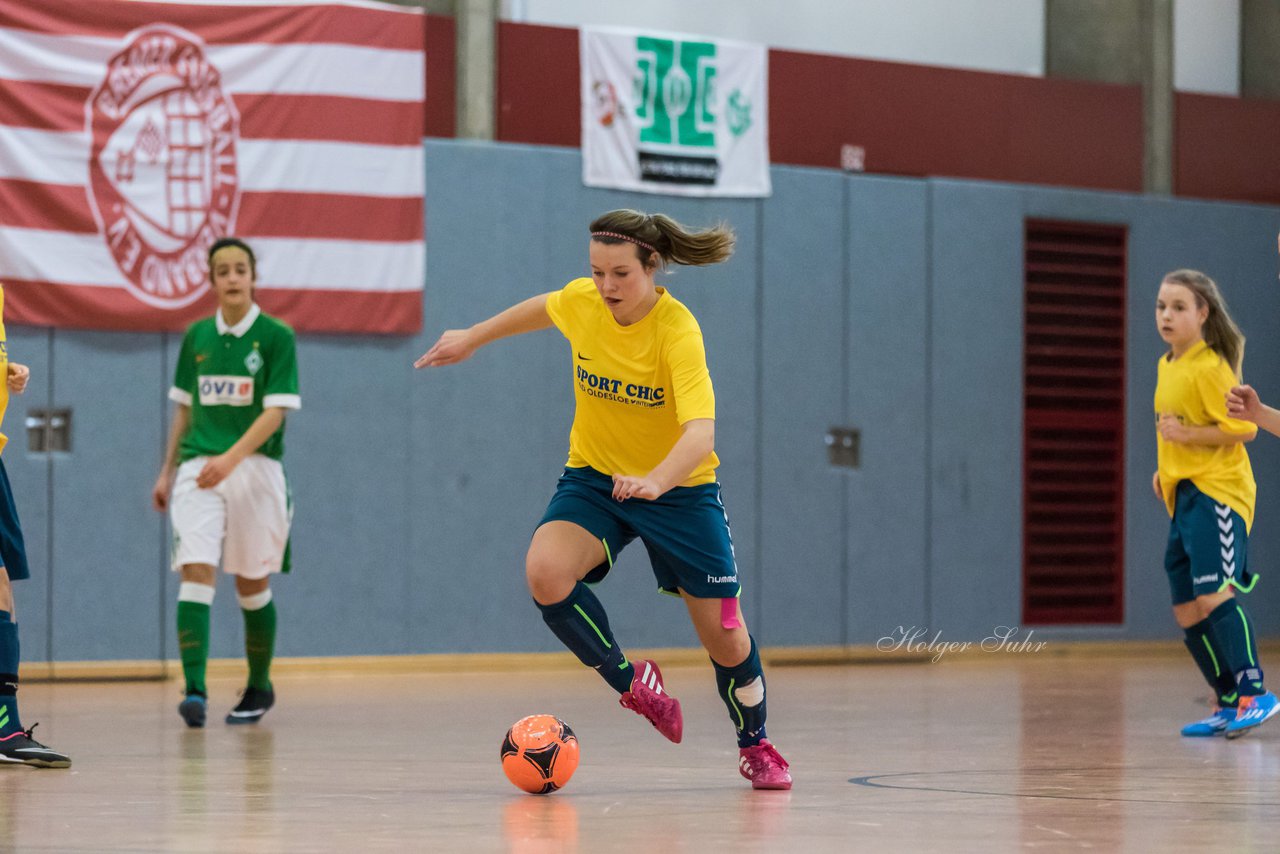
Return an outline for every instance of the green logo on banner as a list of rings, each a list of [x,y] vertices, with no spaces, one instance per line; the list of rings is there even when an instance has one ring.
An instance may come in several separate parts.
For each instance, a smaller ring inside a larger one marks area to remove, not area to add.
[[[635,98],[641,145],[674,145],[694,149],[714,149],[716,145],[715,82],[717,71],[715,42],[683,41],[641,36],[637,38],[638,65],[635,86]]]
[[[741,90],[735,89],[730,95],[727,101],[727,116],[729,129],[735,137],[740,137],[749,130],[752,124],[751,113],[751,102]]]

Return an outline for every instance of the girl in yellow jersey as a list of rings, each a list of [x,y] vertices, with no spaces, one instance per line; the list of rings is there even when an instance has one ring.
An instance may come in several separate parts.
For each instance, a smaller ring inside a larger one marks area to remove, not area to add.
[[[1253,624],[1235,597],[1235,589],[1247,593],[1256,581],[1247,564],[1247,541],[1254,514],[1256,486],[1244,444],[1256,436],[1256,425],[1229,416],[1225,395],[1239,380],[1244,341],[1212,279],[1196,270],[1177,270],[1164,276],[1156,303],[1156,319],[1161,338],[1171,347],[1159,360],[1155,404],[1159,466],[1152,483],[1157,496],[1165,503],[1172,519],[1165,560],[1176,621],[1184,629],[1186,646],[1218,699],[1214,713],[1181,729],[1184,736],[1238,736],[1272,716],[1277,711],[1277,697],[1265,690]]]
[[[468,329],[446,331],[414,365],[419,368],[456,364],[495,339],[556,326],[569,341],[576,405],[567,466],[526,554],[526,577],[534,599],[551,631],[585,664],[592,667],[621,695],[621,704],[645,717],[670,741],[681,741],[683,723],[679,702],[666,691],[655,661],[628,661],[611,632],[603,606],[586,584],[601,581],[623,547],[638,537],[645,545],[660,589],[681,597],[715,669],[718,689],[738,733],[740,771],[757,788],[790,789],[789,766],[765,736],[765,682],[756,645],[745,625],[739,603],[740,585],[727,518],[716,479],[714,396],[698,321],[653,277],[666,264],[707,265],[728,259],[735,236],[724,226],[694,232],[666,216],[619,209],[603,215],[590,224],[589,258],[593,277],[573,280],[561,290],[534,296]]]
[[[0,764],[23,764],[38,767],[62,768],[71,766],[70,758],[35,741],[32,737],[34,726],[24,730],[19,718],[17,696],[20,649],[11,582],[30,577],[23,536],[7,474],[0,460]],[[9,361],[3,319],[3,288],[0,286],[0,378],[0,422],[8,407],[10,393],[23,394],[31,374],[27,366]],[[0,433],[0,451],[8,439]]]

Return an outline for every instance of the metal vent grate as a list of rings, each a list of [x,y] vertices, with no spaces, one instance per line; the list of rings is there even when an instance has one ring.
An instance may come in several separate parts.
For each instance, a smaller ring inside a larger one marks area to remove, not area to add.
[[[1026,624],[1079,624],[1118,623],[1123,621],[1124,425],[1127,228],[1057,221],[1027,220],[1025,228],[1023,619]]]

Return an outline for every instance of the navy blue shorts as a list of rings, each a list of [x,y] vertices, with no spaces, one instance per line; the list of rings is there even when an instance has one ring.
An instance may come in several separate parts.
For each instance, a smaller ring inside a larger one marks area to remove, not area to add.
[[[1248,570],[1246,525],[1242,517],[1226,505],[1221,504],[1203,493],[1188,479],[1178,483],[1165,560],[1173,605],[1188,603],[1201,595],[1211,594],[1232,586],[1243,592],[1250,592],[1257,577]]]
[[[590,468],[566,468],[539,526],[551,521],[567,521],[578,525],[602,541],[607,559],[584,578],[587,583],[601,582],[624,547],[637,537],[645,544],[660,591],[676,595],[682,590],[695,598],[735,598],[741,593],[728,519],[720,496],[719,483],[674,488],[653,501],[635,498],[620,503],[612,497],[613,478]]]
[[[27,579],[30,575],[25,548],[25,544],[10,484],[2,461],[0,461],[0,557],[11,581]]]

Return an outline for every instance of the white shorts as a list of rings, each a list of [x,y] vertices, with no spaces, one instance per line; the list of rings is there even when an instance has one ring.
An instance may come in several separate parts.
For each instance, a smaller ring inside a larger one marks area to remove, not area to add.
[[[178,470],[171,495],[170,514],[173,530],[172,566],[175,571],[188,564],[222,565],[224,572],[250,579],[260,579],[282,570],[291,525],[292,507],[282,463],[255,453],[241,462],[224,481],[211,489],[197,488],[195,479],[209,458],[197,457],[182,463]]]

